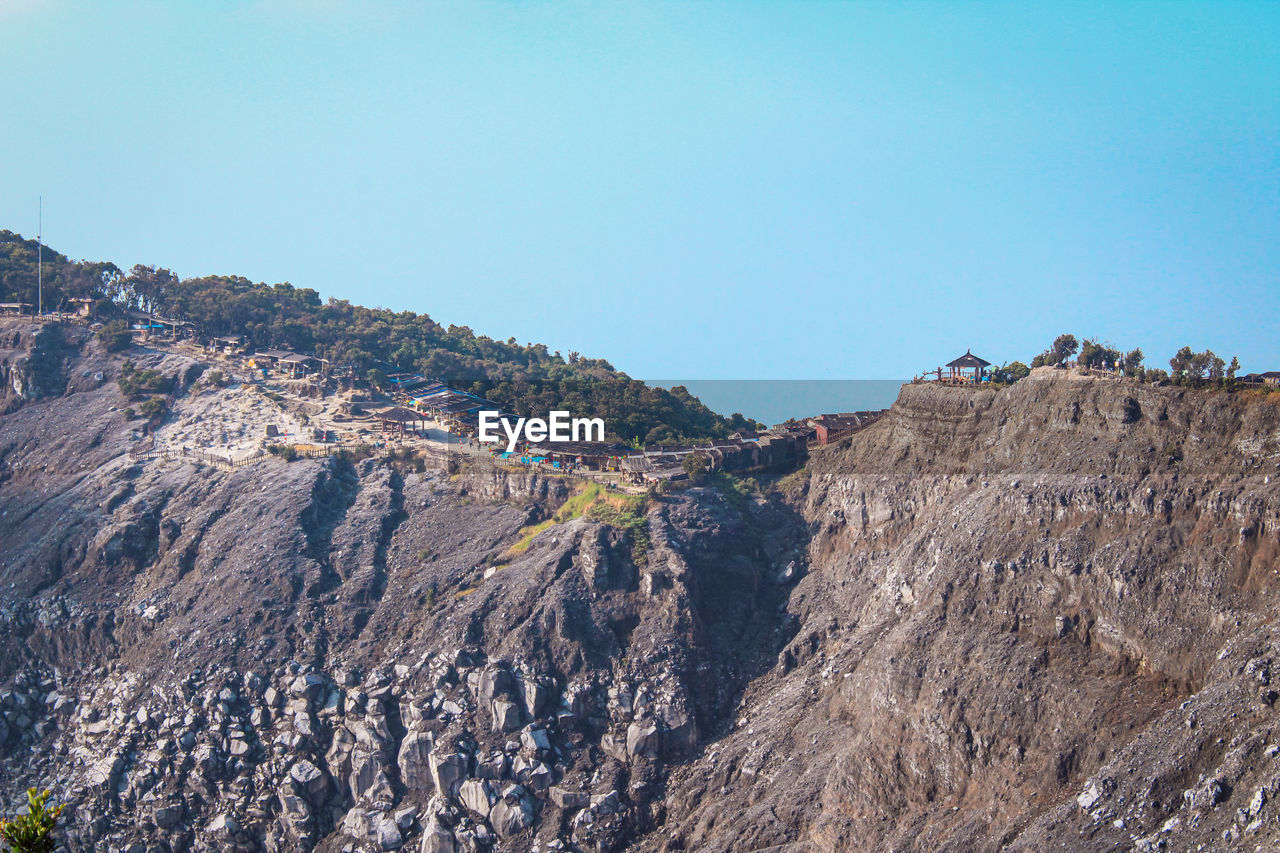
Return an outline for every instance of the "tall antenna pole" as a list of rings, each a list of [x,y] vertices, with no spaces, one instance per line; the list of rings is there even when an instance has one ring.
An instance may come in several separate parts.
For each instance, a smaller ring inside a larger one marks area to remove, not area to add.
[[[40,195],[38,205],[38,278],[38,314],[43,315],[42,298],[42,197]]]

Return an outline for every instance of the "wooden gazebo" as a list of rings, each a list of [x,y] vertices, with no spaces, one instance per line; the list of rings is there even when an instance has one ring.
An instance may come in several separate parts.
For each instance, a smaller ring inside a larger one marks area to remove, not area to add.
[[[379,422],[384,432],[397,431],[402,435],[409,431],[420,434],[421,429],[430,420],[429,416],[421,412],[401,406],[393,406],[385,409],[371,411],[372,416]]]
[[[957,382],[981,382],[985,374],[985,368],[989,367],[991,363],[973,354],[967,349],[964,355],[950,362],[945,366],[950,369],[949,380]]]

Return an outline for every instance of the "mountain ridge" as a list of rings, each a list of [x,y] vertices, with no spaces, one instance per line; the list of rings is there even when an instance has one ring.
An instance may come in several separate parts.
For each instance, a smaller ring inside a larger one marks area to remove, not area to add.
[[[28,784],[49,785],[68,803],[68,849],[181,849],[656,850],[1149,850],[1277,843],[1280,739],[1272,680],[1280,495],[1280,410],[1269,395],[1166,387],[1045,369],[1004,390],[907,384],[885,417],[835,446],[815,449],[805,470],[749,496],[701,487],[647,501],[642,549],[630,529],[587,515],[545,525],[579,488],[571,481],[479,463],[417,470],[396,459],[261,460],[230,471],[182,458],[140,459],[115,376],[124,361],[83,330],[58,333],[54,373],[0,418],[0,581],[11,591],[0,612],[0,778],[9,796]],[[5,320],[9,377],[24,377],[36,340],[29,320]],[[191,359],[157,352],[157,367],[183,377]],[[227,392],[178,383],[172,403],[180,411],[191,395]]]

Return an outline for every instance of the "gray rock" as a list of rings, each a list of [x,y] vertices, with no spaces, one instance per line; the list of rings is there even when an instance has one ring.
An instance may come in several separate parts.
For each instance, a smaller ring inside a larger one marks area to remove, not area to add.
[[[204,828],[206,832],[215,836],[223,835],[228,836],[233,836],[240,831],[240,827],[237,821],[232,817],[224,813],[217,816]]]
[[[638,721],[632,723],[628,728],[627,733],[626,750],[629,755],[635,757],[656,758],[659,752],[660,740],[660,734],[656,723],[652,721]]]
[[[294,764],[290,770],[290,776],[297,783],[301,790],[314,800],[328,790],[328,782],[322,771],[310,761],[304,759]]]
[[[447,797],[455,796],[462,781],[468,777],[469,763],[467,756],[461,753],[442,754],[434,751],[429,758],[430,773],[435,786],[436,791]]]
[[[620,797],[617,791],[613,790],[606,794],[593,796],[589,799],[592,810],[600,814],[604,815],[616,813],[621,810],[621,802]]]
[[[378,843],[382,850],[390,850],[397,849],[403,845],[403,836],[400,827],[392,815],[388,814],[380,817],[376,822],[374,829]]]
[[[319,696],[326,683],[324,677],[316,673],[310,673],[304,676],[299,676],[290,685],[290,693],[295,696],[305,698],[308,702],[313,701]]]
[[[429,790],[433,787],[433,783],[429,760],[434,748],[434,735],[429,732],[410,732],[405,737],[398,752],[397,761],[402,781],[408,789]]]
[[[492,790],[487,780],[475,779],[469,779],[461,784],[459,791],[459,798],[464,806],[483,819],[488,816],[494,799]]]
[[[411,805],[396,810],[394,813],[394,818],[397,825],[403,830],[407,830],[411,827],[418,816],[419,810],[416,805]]]
[[[515,702],[505,699],[495,699],[492,704],[493,730],[497,732],[512,732],[520,728],[520,708]]]
[[[504,799],[493,806],[489,816],[490,823],[496,833],[503,839],[508,839],[533,825],[534,813],[532,803],[526,798],[516,798],[514,802]]]
[[[603,752],[615,759],[625,764],[628,760],[628,755],[625,740],[611,733],[607,732],[602,736],[600,745]]]
[[[459,848],[452,832],[438,822],[434,815],[428,822],[424,830],[419,849],[419,853],[459,853]]]
[[[177,824],[183,815],[184,809],[181,803],[170,803],[156,807],[153,811],[153,820],[158,827],[164,828],[168,828]]]
[[[306,713],[301,713],[294,716],[293,723],[295,731],[305,738],[312,738],[315,734],[315,730],[314,723],[310,715]]]
[[[385,772],[380,755],[357,749],[352,753],[351,760],[352,769],[349,778],[349,783],[352,796],[358,801],[377,802],[382,801],[391,802],[393,798],[391,786]]]
[[[531,718],[535,718],[540,714],[546,703],[548,692],[545,687],[531,676],[526,676],[520,680],[526,710]]]
[[[565,810],[571,810],[583,807],[589,803],[590,795],[585,792],[572,791],[556,786],[549,788],[549,798],[556,807]]]
[[[546,764],[542,762],[537,762],[522,775],[522,780],[535,790],[544,790],[549,787],[553,779],[553,774],[551,768]]]
[[[550,749],[550,742],[545,729],[538,727],[529,726],[524,729],[521,734],[521,740],[523,748],[531,752],[545,751]]]
[[[496,666],[490,666],[485,668],[480,675],[477,690],[480,700],[487,704],[492,702],[496,697],[509,694],[514,688],[514,680],[509,670]]]
[[[378,812],[372,812],[365,808],[357,805],[349,810],[343,820],[341,826],[344,833],[362,841],[369,841],[375,839],[377,832],[377,826],[376,822],[379,816]]]
[[[510,766],[509,760],[505,753],[495,752],[486,758],[477,760],[476,775],[481,778],[499,780],[504,778]]]
[[[310,808],[304,799],[290,792],[280,791],[277,795],[281,808],[282,815],[287,822],[297,827],[306,823],[310,816]]]

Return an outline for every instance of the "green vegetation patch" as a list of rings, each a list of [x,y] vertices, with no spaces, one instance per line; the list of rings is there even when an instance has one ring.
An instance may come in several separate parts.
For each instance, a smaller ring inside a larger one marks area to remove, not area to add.
[[[629,533],[632,543],[632,554],[638,566],[646,560],[650,542],[647,520],[648,498],[644,496],[609,493],[599,483],[589,483],[567,500],[550,519],[520,529],[520,539],[507,550],[502,559],[509,561],[527,552],[538,535],[553,526],[566,523],[580,517],[588,517]]]
[[[122,393],[131,400],[136,400],[151,394],[168,394],[173,388],[174,378],[165,375],[158,371],[149,369],[138,370],[132,361],[124,361],[118,380],[118,385]]]
[[[754,477],[742,478],[728,472],[718,471],[710,476],[711,485],[715,488],[732,504],[739,509],[745,509],[754,499],[761,489],[758,482]]]

